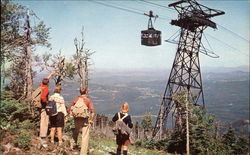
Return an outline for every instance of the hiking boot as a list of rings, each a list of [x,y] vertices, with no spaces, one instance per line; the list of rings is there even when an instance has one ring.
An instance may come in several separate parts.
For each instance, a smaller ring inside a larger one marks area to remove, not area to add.
[[[54,140],[49,141],[53,144],[55,143]]]
[[[73,139],[70,139],[70,149],[73,150],[75,145],[75,143]]]
[[[117,155],[121,155],[121,149],[117,149]]]
[[[41,146],[45,148],[49,147],[47,146],[49,145],[45,142],[41,142]]]
[[[128,151],[127,150],[123,150],[123,155],[127,155]]]
[[[62,146],[63,144],[63,142],[61,141],[59,141],[59,146]]]
[[[40,142],[41,146],[45,148],[49,146],[48,145],[46,139],[44,138],[39,137]]]
[[[80,150],[80,149],[79,145],[74,145],[73,150]]]

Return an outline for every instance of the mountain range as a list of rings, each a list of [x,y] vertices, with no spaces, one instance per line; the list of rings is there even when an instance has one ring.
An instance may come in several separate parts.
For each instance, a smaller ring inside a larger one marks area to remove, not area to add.
[[[130,104],[130,114],[136,118],[145,114],[148,109],[154,117],[157,115],[159,110],[160,101],[165,89],[169,75],[169,70],[149,70],[130,70],[96,70],[90,74],[89,89],[90,97],[93,101],[97,113],[107,115],[110,117],[119,110],[120,105],[125,101]],[[219,121],[226,122],[233,122],[241,120],[249,120],[249,71],[247,71],[246,67],[242,67],[240,69],[235,68],[223,70],[217,69],[211,70],[207,70],[202,73],[203,87],[206,108],[208,112],[214,114]],[[63,84],[63,90],[62,94],[64,97],[67,104],[71,103],[75,97],[79,96],[79,82],[76,80],[65,80]],[[36,84],[40,80],[43,75],[41,75],[36,78]],[[50,85],[51,91],[54,85]]]

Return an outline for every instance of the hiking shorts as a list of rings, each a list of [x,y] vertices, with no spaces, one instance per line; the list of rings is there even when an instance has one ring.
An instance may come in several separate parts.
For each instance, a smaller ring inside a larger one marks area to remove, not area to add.
[[[64,114],[62,112],[58,112],[58,114],[54,116],[50,116],[50,126],[53,127],[64,127]]]
[[[116,144],[118,145],[122,145],[127,146],[131,144],[130,140],[129,135],[119,133],[116,137]]]

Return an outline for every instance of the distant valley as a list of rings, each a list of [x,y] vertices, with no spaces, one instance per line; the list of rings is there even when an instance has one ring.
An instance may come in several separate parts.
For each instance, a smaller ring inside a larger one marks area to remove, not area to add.
[[[114,71],[109,71],[99,71],[93,72],[90,76],[90,96],[94,103],[97,113],[111,116],[118,111],[121,104],[126,100],[130,105],[130,113],[137,118],[141,115],[145,114],[146,110],[150,109],[151,113],[154,115],[158,114],[161,96],[162,96],[165,89],[169,74],[169,70],[148,70]],[[202,74],[205,100],[205,105],[209,113],[215,114],[218,120],[225,122],[234,122],[240,120],[249,120],[249,72],[238,70],[231,70],[224,72],[206,72]],[[63,85],[63,95],[67,103],[69,105],[78,94],[79,82],[66,80]]]

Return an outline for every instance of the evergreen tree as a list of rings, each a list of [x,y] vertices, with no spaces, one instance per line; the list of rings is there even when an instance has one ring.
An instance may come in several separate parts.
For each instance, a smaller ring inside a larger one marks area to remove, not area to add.
[[[190,129],[191,135],[191,146],[192,154],[198,154],[196,153],[206,154],[210,151],[214,149],[211,145],[214,137],[213,128],[214,120],[214,116],[210,114],[207,114],[205,109],[201,107],[195,107],[190,118],[190,122],[191,130]]]
[[[188,122],[190,127],[189,129],[190,139],[190,146],[191,154],[207,154],[210,150],[214,149],[211,146],[211,142],[213,139],[213,132],[212,128],[214,123],[214,116],[212,115],[208,115],[203,107],[195,106],[194,105],[190,100],[187,100],[186,91],[178,91],[173,97],[174,101],[176,105],[176,114],[177,112],[176,121],[176,127],[170,139],[169,151],[171,152],[184,153],[185,151],[187,138],[186,121],[186,111],[188,110],[188,114],[189,120]],[[188,106],[188,109],[187,108],[186,106]]]
[[[36,46],[41,46],[50,47],[50,43],[48,42],[49,36],[49,30],[42,21],[35,25],[30,24],[28,17],[37,18],[34,12],[26,7],[12,2],[8,0],[1,1],[1,78],[2,77],[7,75],[10,81],[8,87],[16,93],[16,97],[21,94],[26,94],[32,84],[32,77],[34,76],[31,65],[32,60],[35,56],[34,52],[30,52],[32,48],[34,51]],[[5,70],[5,65],[6,63],[9,68],[7,73],[2,72],[2,70]],[[29,83],[29,88],[26,87]],[[32,29],[32,31],[29,30]]]
[[[144,138],[147,140],[148,139],[147,132],[151,130],[153,126],[152,125],[152,120],[151,115],[149,111],[150,110],[148,110],[145,115],[144,115],[142,119],[141,124],[143,130]]]
[[[250,154],[249,143],[249,135],[247,136],[240,135],[242,136],[238,136],[237,139],[234,149],[234,153],[237,154]]]
[[[229,153],[234,153],[234,152],[236,145],[237,137],[236,139],[235,131],[232,127],[231,124],[228,128],[228,129],[224,135],[222,137],[222,143],[223,143],[226,150],[228,150]]]

